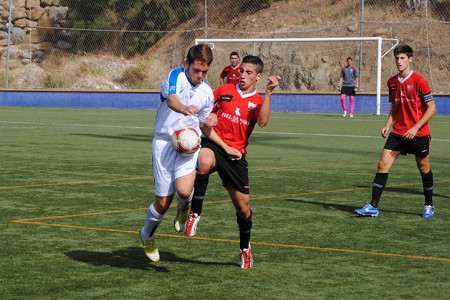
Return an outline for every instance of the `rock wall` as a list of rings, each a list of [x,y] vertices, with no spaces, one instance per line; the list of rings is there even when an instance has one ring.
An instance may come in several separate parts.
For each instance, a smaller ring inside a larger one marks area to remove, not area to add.
[[[13,68],[23,64],[28,64],[32,60],[36,62],[41,61],[46,54],[70,49],[71,45],[64,40],[64,30],[59,29],[65,26],[68,7],[63,7],[60,0],[0,0],[0,59],[6,56],[8,41],[8,32],[10,29],[10,67]],[[11,28],[9,28],[10,8],[10,3],[12,3]],[[2,64],[4,64],[4,59],[2,59]]]

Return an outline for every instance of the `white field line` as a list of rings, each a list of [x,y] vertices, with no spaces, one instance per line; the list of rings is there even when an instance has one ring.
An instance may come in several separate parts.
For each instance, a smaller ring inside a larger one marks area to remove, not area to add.
[[[0,121],[0,123],[11,124],[33,125],[53,126],[74,127],[84,127],[105,128],[113,128],[134,129],[138,129],[153,130],[153,127],[130,126],[128,126],[108,125],[92,124],[78,124],[54,123],[32,122],[18,122],[4,121]]]
[[[66,111],[70,114],[76,111],[77,115],[81,114],[86,115],[111,115],[128,113],[135,114],[136,112],[140,112],[145,113],[149,111],[156,111],[153,109],[110,109],[104,108],[108,111],[99,111],[89,110],[81,108],[69,108],[71,109]],[[55,110],[59,114],[64,114],[63,108],[55,107],[46,107],[45,110],[35,110],[31,109],[23,110],[16,110],[12,109],[0,110],[0,113],[32,113],[33,115],[40,114],[55,114]]]
[[[71,108],[70,113],[75,111],[79,114],[92,115],[103,115],[124,114],[124,112],[133,114],[139,112],[146,113],[150,111],[155,111],[155,109],[129,109],[131,110],[123,109],[104,109],[108,111],[92,111],[81,108]],[[339,113],[336,114],[336,118],[322,118],[312,117],[316,113],[295,113],[295,112],[291,114],[296,114],[300,117],[280,116],[272,115],[271,119],[313,120],[330,121],[343,120]],[[56,110],[61,110],[61,108],[52,108],[50,107],[45,110],[35,110],[31,109],[27,110],[13,110],[15,109],[0,110],[0,113],[21,113],[46,114],[54,114]],[[387,114],[382,114],[383,119],[357,119],[357,113],[355,118],[350,121],[355,122],[386,122]],[[448,119],[448,115],[442,115],[436,114],[431,121],[434,125],[434,123],[450,124],[450,121],[440,121],[437,119]],[[283,113],[281,112],[274,112],[274,114]],[[63,113],[62,111],[57,113]],[[285,113],[290,114],[292,113]]]
[[[270,118],[273,119],[278,119],[295,120],[302,121],[306,120],[325,121],[346,121],[345,118],[340,117],[336,115],[336,118],[326,118],[308,117],[307,114],[303,114],[299,116],[301,117],[287,117],[283,116],[281,117],[272,115]],[[350,120],[347,121],[351,122],[376,122],[385,123],[386,121],[387,116],[385,115],[383,119],[358,119],[357,116],[354,118]],[[434,116],[430,124],[450,124],[450,121],[439,121],[439,116]],[[443,118],[448,119],[447,115],[440,118]]]
[[[35,125],[52,126],[75,127],[82,127],[105,128],[109,128],[132,129],[153,130],[153,127],[131,126],[108,125],[90,124],[55,123],[33,122],[20,122],[4,121],[0,121],[0,123],[9,124]],[[337,134],[315,133],[288,132],[277,132],[259,131],[255,131],[254,134],[261,134],[284,135],[295,135],[310,136],[333,137],[337,137],[360,138],[382,138],[379,136],[351,135]],[[450,140],[444,139],[431,139],[435,142],[450,142]]]
[[[360,138],[372,138],[381,139],[381,136],[374,136],[354,135],[349,135],[333,134],[329,134],[309,133],[305,133],[285,132],[270,132],[260,131],[256,131],[252,134],[263,134],[284,135],[295,135],[310,136],[314,136],[335,137],[339,137]],[[450,140],[442,139],[436,139],[432,138],[433,143],[434,142],[436,141],[441,142],[450,142]]]

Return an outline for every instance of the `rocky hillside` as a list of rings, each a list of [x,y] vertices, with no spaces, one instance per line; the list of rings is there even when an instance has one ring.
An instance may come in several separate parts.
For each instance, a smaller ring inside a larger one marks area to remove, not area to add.
[[[211,18],[211,27],[221,30],[209,30],[208,38],[295,38],[338,37],[360,37],[360,12],[355,0],[331,1],[308,0],[302,1],[286,0],[275,2],[272,6],[253,13],[239,15],[225,23],[221,22],[219,16]],[[355,62],[355,66],[359,68],[359,43],[295,43],[284,44],[280,43],[250,44],[215,44],[215,59],[208,78],[212,85],[218,85],[218,75],[223,67],[229,63],[228,56],[231,51],[237,50],[242,55],[256,53],[266,62],[265,74],[280,74],[283,78],[281,90],[294,92],[335,91],[341,67],[345,65],[346,57],[352,56]],[[380,3],[365,6],[365,20],[363,35],[397,39],[401,42],[411,44],[416,51],[414,69],[429,78],[447,78],[450,72],[450,57],[448,53],[450,47],[446,41],[450,41],[450,28],[446,23],[436,22],[426,26],[424,8],[420,6],[410,8],[406,5],[395,5],[403,1],[366,1],[366,3]],[[173,55],[174,45],[178,45],[181,50],[190,47],[192,38],[182,40],[170,34],[159,44],[147,53],[154,66],[163,62],[170,67],[180,63],[182,52]],[[377,46],[375,42],[363,42],[362,85],[366,91],[374,92],[376,88],[376,50]],[[383,58],[382,78],[383,88],[387,78],[396,72],[391,52]],[[432,82],[434,91],[450,93],[450,87],[446,83],[437,80]],[[448,11],[444,9],[439,10],[441,16],[429,8],[428,15],[438,20],[442,20],[442,13]],[[193,20],[180,29],[194,28],[202,20]],[[387,40],[383,45],[383,53],[387,52],[393,44]],[[221,13],[220,9],[212,13]],[[424,3],[422,0],[413,3]]]
[[[24,60],[20,65],[10,70],[10,87],[19,88],[31,88],[54,87],[74,89],[158,89],[163,78],[170,69],[181,65],[186,51],[193,43],[195,37],[204,38],[204,32],[193,32],[191,28],[202,28],[205,22],[202,14],[178,27],[175,32],[169,33],[155,46],[148,50],[145,55],[130,59],[102,53],[77,55],[68,54],[48,57],[43,60]],[[228,7],[225,0],[221,6],[210,8],[208,38],[252,38],[271,37],[275,38],[310,37],[359,37],[359,8],[355,6],[355,0],[327,1],[309,0],[302,1],[292,0],[275,1],[272,6],[261,9],[256,12],[249,11],[232,16],[230,9],[223,11]],[[359,43],[347,43],[283,44],[279,43],[251,44],[214,44],[215,59],[208,78],[212,86],[217,86],[220,70],[229,63],[228,56],[231,51],[236,50],[243,56],[254,53],[262,57],[266,64],[265,74],[280,74],[283,78],[281,90],[294,92],[321,91],[334,91],[339,78],[339,71],[347,56],[352,56],[357,67],[359,63]],[[364,30],[364,36],[381,36],[385,38],[397,38],[414,46],[418,54],[417,67],[426,77],[430,71],[435,78],[446,78],[450,69],[450,58],[446,54],[448,47],[439,47],[443,40],[450,40],[448,27],[438,28],[430,26],[426,36],[421,22],[410,22],[411,18],[418,18],[422,15],[409,11],[401,10],[397,7],[371,5],[365,9],[369,13]],[[367,91],[375,91],[376,43],[364,43],[363,62],[363,85]],[[383,62],[383,81],[396,70],[392,65],[392,55],[387,55]],[[426,46],[427,38],[432,40],[435,59],[431,68],[427,68]],[[447,85],[438,83],[434,89],[444,92]],[[386,43],[383,50],[388,50],[390,45]],[[0,68],[4,67],[3,59]]]

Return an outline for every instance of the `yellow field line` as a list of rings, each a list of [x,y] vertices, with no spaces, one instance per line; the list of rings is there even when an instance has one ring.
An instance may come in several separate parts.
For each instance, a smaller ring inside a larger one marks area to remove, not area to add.
[[[42,217],[12,220],[9,222],[18,223],[33,223],[29,221],[34,221],[54,219],[60,219],[76,217],[81,217],[90,216],[111,214],[118,213],[123,213],[142,210],[146,210],[149,208],[135,208],[133,209],[128,209],[98,212],[84,213],[74,214],[55,216],[46,216]],[[369,189],[367,188],[354,188],[352,189],[329,190],[327,191],[318,191],[293,194],[272,195],[252,197],[252,201],[256,200],[269,199],[289,197],[301,196],[317,194],[335,193],[342,192],[347,192],[357,190]],[[204,204],[211,204],[226,203],[232,201],[228,199],[223,199],[225,200],[205,201]]]
[[[137,177],[119,178],[108,179],[90,180],[86,180],[70,182],[59,182],[36,184],[21,185],[11,186],[0,186],[0,190],[5,189],[18,189],[22,188],[45,187],[55,186],[76,185],[100,183],[116,182],[120,181],[143,180],[152,180],[154,176],[141,176]],[[254,168],[253,170],[257,171],[278,170],[299,169],[297,168],[312,167],[307,165],[297,165],[295,166],[277,167],[269,168],[271,167],[265,168]],[[314,168],[321,167],[329,167],[334,165],[332,164],[323,164],[321,165],[315,165]],[[364,162],[354,162],[354,164],[360,164],[369,163],[369,161]],[[443,181],[434,181],[437,183],[448,182],[449,180]],[[409,183],[405,185],[417,184],[416,182],[414,183]],[[370,161],[371,164],[374,161]],[[396,186],[401,186],[400,184]]]
[[[29,221],[47,220],[52,219],[59,219],[77,217],[93,216],[98,215],[104,215],[109,214],[122,213],[141,210],[147,210],[147,208],[134,208],[136,209],[131,209],[117,210],[100,212],[84,213],[74,214],[55,216],[51,216],[32,218],[15,220],[11,220],[10,222],[19,223],[29,223]]]
[[[306,250],[323,251],[355,254],[390,257],[395,257],[407,259],[420,260],[437,261],[450,262],[450,258],[440,257],[431,257],[414,255],[378,252],[359,250],[325,247],[309,246],[289,244],[284,244],[264,242],[252,241],[252,245],[258,245],[270,247],[280,248],[302,249]],[[135,230],[124,230],[108,228],[101,228],[81,226],[60,224],[54,224],[42,222],[36,222],[15,220],[13,222],[47,226],[56,227],[85,230],[127,233],[137,235],[139,231]],[[171,238],[192,239],[204,241],[220,242],[225,243],[232,243],[237,244],[240,240],[233,240],[218,238],[194,237],[188,237],[183,235],[167,234],[155,234],[158,236]]]
[[[60,219],[65,218],[90,216],[129,212],[132,211],[145,210],[148,208],[137,208],[133,209],[129,209],[100,212],[86,213],[57,216],[52,216],[14,220],[9,221],[13,223],[30,224],[57,227],[76,229],[98,231],[102,231],[137,234],[137,231],[106,228],[101,228],[71,225],[40,222],[38,220]],[[390,257],[395,257],[411,259],[450,262],[450,258],[432,257],[398,254],[358,250],[322,247],[282,244],[263,242],[258,242],[252,241],[252,244],[274,247],[279,247],[311,250],[320,251],[330,251],[344,253],[352,253],[364,255],[372,255]],[[342,189],[323,191],[317,191],[294,194],[289,194],[253,197],[252,200],[280,198],[318,194],[346,192],[369,189],[370,187],[365,188],[356,188]],[[191,239],[220,242],[237,243],[240,241],[234,240],[229,240],[217,238],[211,238],[191,237]],[[165,234],[156,234],[159,236],[178,238],[188,238],[184,236]],[[227,202],[230,200],[213,201],[205,202],[208,204],[213,204]],[[394,186],[405,186],[417,184],[417,182],[413,183],[398,184]],[[441,180],[434,183],[441,183],[450,182],[450,180]]]
[[[139,177],[119,178],[110,179],[92,180],[88,180],[69,182],[52,183],[34,184],[25,185],[9,186],[0,186],[0,189],[15,189],[22,188],[39,187],[54,186],[75,185],[85,184],[100,183],[104,183],[120,181],[139,180],[147,179],[151,179],[154,177],[150,176],[143,176]]]
[[[0,189],[16,189],[22,188],[45,187],[53,186],[76,185],[87,184],[100,183],[104,183],[121,181],[140,180],[149,180],[153,179],[153,176],[138,176],[140,177],[116,178],[110,179],[90,180],[86,180],[70,182],[59,182],[36,184],[21,185],[11,186],[0,186]],[[299,168],[313,167],[315,168],[322,167],[329,167],[337,164],[320,164],[318,165],[297,165],[293,166],[293,165],[283,167],[255,168],[253,169],[254,171],[273,170],[300,169]],[[373,161],[365,161],[363,162],[353,162],[353,164],[373,163]]]
[[[101,215],[130,212],[133,211],[146,210],[149,208],[134,208],[132,209],[128,209],[108,211],[98,212],[84,213],[74,214],[55,216],[49,216],[33,218],[22,219],[14,220],[10,220],[10,222],[17,223],[28,223],[31,221],[43,220],[68,218]],[[350,192],[358,190],[366,190],[372,187],[361,187],[359,188],[338,189],[332,190],[320,191],[316,191],[306,192],[294,194],[282,194],[274,195],[256,196],[251,198],[252,201],[257,200],[293,197],[297,197],[309,195],[314,195],[331,193],[335,193]],[[230,202],[229,198],[224,200],[206,201],[205,200],[204,205],[212,204],[225,203]],[[400,187],[419,184],[415,182],[413,183],[409,183],[397,184],[391,187]],[[445,183],[450,182],[450,180],[442,180],[438,181],[435,181],[435,183]]]

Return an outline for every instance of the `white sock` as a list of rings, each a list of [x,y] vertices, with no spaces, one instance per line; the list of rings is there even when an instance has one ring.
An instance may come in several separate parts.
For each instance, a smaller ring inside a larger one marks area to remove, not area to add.
[[[194,189],[193,189],[190,195],[187,199],[183,198],[182,198],[176,193],[178,209],[179,207],[180,209],[186,207],[192,200],[194,192]]]
[[[162,214],[158,213],[154,207],[154,202],[152,202],[148,209],[148,213],[147,215],[145,224],[141,231],[141,235],[142,239],[147,240],[153,240],[154,238],[154,234],[157,228],[161,222],[164,216],[164,214]]]

